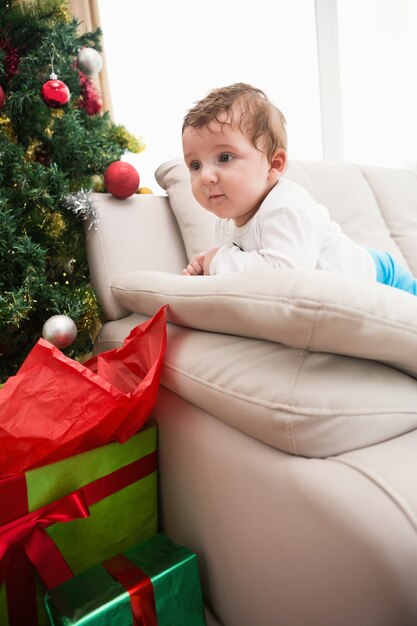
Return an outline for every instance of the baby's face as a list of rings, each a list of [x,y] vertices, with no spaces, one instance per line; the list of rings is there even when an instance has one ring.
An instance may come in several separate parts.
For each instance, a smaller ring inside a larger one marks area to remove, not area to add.
[[[245,134],[227,124],[212,122],[209,126],[200,128],[186,127],[183,133],[183,144],[184,158],[191,175],[192,192],[197,201],[205,208],[221,218],[233,218],[237,226],[242,226],[252,217],[277,180],[271,173],[271,166],[265,154],[254,147]]]

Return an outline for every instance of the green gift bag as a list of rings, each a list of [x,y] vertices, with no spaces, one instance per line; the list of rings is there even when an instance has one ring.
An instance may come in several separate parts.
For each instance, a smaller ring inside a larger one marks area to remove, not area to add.
[[[57,462],[28,471],[24,474],[0,481],[0,581],[5,581],[0,587],[0,625],[5,626],[30,626],[47,623],[43,603],[44,588],[36,594],[33,583],[35,570],[48,588],[84,571],[137,543],[155,535],[157,531],[157,427],[149,423],[125,443],[111,443]]]
[[[120,626],[202,626],[206,624],[204,614],[202,597],[199,579],[196,555],[185,547],[175,544],[161,533],[152,538],[110,559],[80,575],[47,592],[45,601],[51,624],[55,626],[103,626],[110,624]]]

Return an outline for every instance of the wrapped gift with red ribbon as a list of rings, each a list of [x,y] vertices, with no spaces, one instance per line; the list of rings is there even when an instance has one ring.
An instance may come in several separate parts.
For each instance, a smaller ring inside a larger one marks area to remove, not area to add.
[[[10,378],[0,390],[0,626],[34,626],[38,624],[35,571],[47,587],[57,584],[143,539],[152,536],[157,530],[156,505],[156,430],[154,426],[144,426],[156,401],[160,372],[166,345],[165,306],[155,316],[132,330],[121,347],[103,353],[82,364],[67,357],[52,344],[42,339],[35,344],[16,375]]]
[[[34,626],[48,623],[42,600],[44,594],[39,581],[47,588],[54,587],[135,544],[155,535],[157,528],[157,428],[149,422],[124,444],[114,442],[48,465],[29,470],[24,474],[0,480],[1,523],[0,530],[0,626]]]
[[[205,626],[205,621],[196,554],[185,547],[176,544],[161,533],[144,542],[107,560],[88,571],[62,584],[47,592],[45,601],[51,624],[55,626],[103,626],[110,624],[129,626]]]

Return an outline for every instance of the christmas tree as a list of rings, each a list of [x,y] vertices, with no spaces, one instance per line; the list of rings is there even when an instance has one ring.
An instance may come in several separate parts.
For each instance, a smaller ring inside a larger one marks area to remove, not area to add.
[[[90,284],[86,257],[84,227],[95,228],[95,212],[92,190],[103,190],[103,175],[109,164],[120,159],[126,151],[139,152],[143,145],[124,128],[112,123],[108,112],[102,112],[100,99],[92,75],[101,63],[101,30],[80,35],[78,21],[70,13],[64,0],[40,0],[26,4],[0,0],[0,382],[15,373],[30,349],[41,335],[44,322],[53,315],[67,315],[75,322],[78,332],[76,341],[63,351],[73,359],[88,354],[99,315],[98,305]]]

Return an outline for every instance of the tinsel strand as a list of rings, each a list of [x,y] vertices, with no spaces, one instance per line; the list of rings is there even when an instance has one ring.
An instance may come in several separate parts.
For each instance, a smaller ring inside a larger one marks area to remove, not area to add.
[[[85,221],[89,222],[88,229],[89,231],[93,226],[95,230],[97,230],[98,218],[96,205],[92,197],[92,192],[90,191],[81,189],[79,191],[69,194],[65,198],[65,207],[73,212],[76,216]]]

